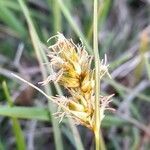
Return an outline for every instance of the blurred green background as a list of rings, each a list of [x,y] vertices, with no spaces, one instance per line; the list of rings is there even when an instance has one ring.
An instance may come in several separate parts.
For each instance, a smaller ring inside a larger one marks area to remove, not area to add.
[[[45,87],[40,87],[37,83],[47,76],[50,72],[48,65],[43,65],[48,61],[47,56],[49,43],[46,42],[48,38],[60,32],[64,34],[67,38],[72,38],[77,43],[83,43],[90,54],[93,54],[92,46],[93,14],[93,1],[89,0],[0,0],[0,150],[42,150],[71,150],[94,150],[94,140],[93,133],[84,127],[80,126],[75,126],[69,119],[64,119],[62,123],[58,124],[59,119],[55,119],[52,114],[56,111],[55,106],[46,100],[43,96],[27,85],[14,78],[11,74],[12,72],[21,76],[25,79],[37,85],[49,95],[65,94],[66,90],[56,85],[51,84]],[[108,58],[109,70],[113,79],[105,78],[101,85],[102,95],[115,93],[111,106],[117,110],[114,112],[107,112],[104,120],[102,123],[102,132],[107,150],[150,150],[150,55],[150,0],[101,0],[98,7],[98,23],[99,31],[98,35],[99,41],[99,49],[101,60],[106,53]]]

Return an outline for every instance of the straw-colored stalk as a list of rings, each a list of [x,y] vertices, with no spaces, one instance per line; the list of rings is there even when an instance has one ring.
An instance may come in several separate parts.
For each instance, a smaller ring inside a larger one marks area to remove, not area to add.
[[[100,145],[103,145],[100,142],[100,109],[99,104],[100,106],[99,102],[100,86],[100,79],[99,75],[100,71],[100,61],[98,49],[98,37],[97,33],[98,35],[97,14],[97,7],[98,3],[97,0],[94,0],[94,9],[93,16],[94,20],[93,21],[93,45],[95,60],[95,117],[94,128],[95,140],[96,150],[99,150],[100,149]]]

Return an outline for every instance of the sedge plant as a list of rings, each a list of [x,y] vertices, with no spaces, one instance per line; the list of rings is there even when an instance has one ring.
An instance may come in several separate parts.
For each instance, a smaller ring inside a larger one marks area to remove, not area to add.
[[[68,117],[73,119],[76,124],[84,125],[85,126],[94,132],[95,136],[96,148],[98,150],[102,144],[100,143],[101,139],[99,135],[100,135],[100,125],[104,117],[104,111],[107,109],[111,109],[108,105],[111,100],[112,95],[108,96],[102,96],[99,94],[99,90],[97,90],[97,78],[101,79],[105,74],[109,75],[108,70],[106,63],[106,58],[100,62],[100,71],[96,76],[96,68],[91,68],[91,64],[93,60],[93,56],[88,54],[84,46],[80,45],[76,45],[71,39],[66,39],[63,34],[59,33],[53,37],[57,40],[55,44],[49,47],[51,50],[48,55],[50,61],[48,65],[51,69],[53,73],[48,76],[46,80],[39,83],[43,85],[51,83],[49,82],[54,82],[59,84],[68,90],[69,96],[67,97],[59,95],[55,96],[50,96],[45,93],[40,89],[31,83],[27,81],[16,75],[14,76],[36,89],[44,95],[53,102],[58,105],[58,111],[54,115],[60,119],[60,123],[64,117]],[[96,97],[97,92],[98,96]]]
[[[104,113],[106,109],[110,109],[109,104],[113,95],[107,96],[102,96],[100,90],[100,83],[105,74],[110,76],[108,72],[108,68],[106,56],[103,60],[100,61],[98,49],[98,41],[97,36],[98,38],[97,17],[97,0],[94,0],[94,12],[93,19],[94,17],[93,26],[93,41],[94,57],[91,55],[89,55],[85,47],[81,44],[75,44],[72,39],[67,39],[63,34],[59,33],[48,40],[54,39],[57,41],[49,47],[50,50],[48,54],[49,60],[48,64],[52,72],[44,81],[40,82],[40,84],[45,85],[51,82],[57,83],[63,87],[68,90],[69,96],[64,96],[60,95],[54,96],[50,96],[45,93],[40,89],[31,83],[27,81],[16,75],[14,76],[36,89],[58,106],[58,111],[54,115],[62,121],[64,117],[68,117],[74,120],[75,125],[76,124],[85,126],[91,130],[92,130],[95,136],[95,145],[96,150],[104,150],[105,148],[100,131],[101,123],[104,117]],[[95,65],[92,69],[91,63],[94,61]]]
[[[84,125],[85,126],[94,132],[95,136],[96,148],[98,150],[102,147],[104,147],[100,135],[100,126],[102,121],[104,117],[104,111],[107,109],[111,109],[108,105],[111,100],[112,95],[108,96],[101,96],[97,87],[100,84],[96,81],[97,77],[99,82],[105,74],[109,75],[108,70],[108,65],[106,65],[106,60],[98,61],[100,64],[100,69],[97,73],[96,67],[92,68],[91,64],[93,60],[93,56],[88,54],[84,46],[80,45],[76,45],[71,39],[66,39],[63,34],[60,33],[49,39],[56,38],[56,43],[48,48],[52,49],[51,50],[48,55],[50,61],[48,65],[51,69],[53,73],[48,76],[47,79],[39,83],[43,85],[48,84],[51,82],[56,82],[64,87],[68,90],[69,96],[67,97],[59,95],[55,96],[50,96],[45,93],[40,89],[27,81],[16,75],[13,75],[24,82],[28,83],[31,86],[36,89],[44,95],[53,102],[58,105],[58,111],[54,115],[60,118],[60,123],[64,117],[68,117],[73,119],[76,124]]]

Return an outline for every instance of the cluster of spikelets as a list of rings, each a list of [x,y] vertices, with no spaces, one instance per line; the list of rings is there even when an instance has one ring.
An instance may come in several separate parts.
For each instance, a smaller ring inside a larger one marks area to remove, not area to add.
[[[53,37],[57,40],[55,44],[51,46],[50,47],[51,51],[48,54],[48,55],[50,62],[50,66],[52,70],[52,74],[48,76],[48,77],[44,82],[43,80],[43,84],[47,84],[50,82],[56,82],[64,87],[68,90],[70,96],[67,97],[63,96],[58,96],[54,97],[55,100],[60,107],[55,115],[56,115],[61,118],[60,122],[64,116],[70,117],[74,119],[76,124],[81,124],[91,129],[94,129],[95,113],[95,71],[91,66],[92,60],[93,62],[93,57],[89,55],[85,49],[82,45],[75,45],[71,39],[66,39],[62,34],[58,33],[57,35]],[[109,109],[108,105],[110,101],[111,96],[103,96],[105,97],[100,96],[100,114],[101,120],[103,119],[104,115],[104,110]],[[101,66],[99,76],[101,78],[106,74],[108,74],[107,66],[106,63],[106,59],[103,63],[103,60],[100,65]]]

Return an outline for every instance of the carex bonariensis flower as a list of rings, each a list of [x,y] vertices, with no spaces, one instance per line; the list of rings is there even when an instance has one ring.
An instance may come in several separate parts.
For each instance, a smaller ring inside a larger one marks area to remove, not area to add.
[[[60,104],[58,111],[54,114],[62,119],[60,119],[61,122],[64,116],[70,117],[75,120],[75,124],[80,124],[85,126],[92,130],[94,129],[95,111],[95,104],[94,106],[95,100],[95,70],[91,65],[93,60],[93,56],[88,54],[85,48],[82,44],[77,44],[77,45],[71,40],[73,39],[66,39],[63,34],[59,33],[48,40],[55,38],[57,42],[53,45],[49,47],[50,51],[48,55],[50,61],[49,66],[51,67],[52,73],[48,76],[46,80],[42,82],[43,85],[48,84],[51,82],[57,83],[67,89],[69,93],[69,96],[64,96],[58,95],[54,97],[53,97],[57,103],[58,104]],[[104,117],[104,113],[106,109],[110,109],[109,106],[109,102],[110,102],[113,95],[107,96],[102,96],[100,95],[99,101],[100,112],[101,122]],[[108,72],[108,66],[106,63],[106,56],[105,59],[101,61],[100,67],[99,77],[101,78],[106,74],[110,76]]]

